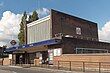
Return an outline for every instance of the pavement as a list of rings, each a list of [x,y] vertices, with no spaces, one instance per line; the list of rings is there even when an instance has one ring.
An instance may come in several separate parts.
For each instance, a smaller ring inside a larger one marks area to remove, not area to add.
[[[69,71],[61,70],[54,69],[50,69],[38,67],[35,67],[25,68],[18,66],[0,66],[0,73],[84,73],[82,72]]]
[[[12,71],[0,70],[0,73],[15,73],[17,72]]]
[[[0,73],[100,73],[98,72],[89,72],[75,71],[68,71],[64,70],[52,69],[48,68],[34,67],[28,67],[14,66],[0,66]],[[104,73],[110,73],[110,72],[103,72]],[[101,73],[102,73],[102,72],[101,72]]]
[[[46,68],[34,67],[29,68],[32,70],[36,70],[37,69],[42,71],[42,70],[51,72],[52,73],[84,73],[82,72],[70,71],[63,70],[53,69]]]

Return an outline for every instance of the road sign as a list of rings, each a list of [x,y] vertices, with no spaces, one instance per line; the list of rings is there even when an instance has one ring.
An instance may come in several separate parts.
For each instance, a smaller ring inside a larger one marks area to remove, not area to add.
[[[15,39],[14,41],[13,39],[10,43],[11,45],[15,45],[16,43]]]

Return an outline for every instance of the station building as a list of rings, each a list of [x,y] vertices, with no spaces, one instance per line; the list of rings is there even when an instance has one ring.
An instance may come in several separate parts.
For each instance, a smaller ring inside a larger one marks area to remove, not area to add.
[[[27,25],[27,37],[26,35],[27,40],[27,44],[26,44],[19,46],[7,48],[6,51],[7,52],[12,54],[12,58],[13,64],[18,64],[20,63],[19,59],[22,54],[23,59],[23,63],[26,64],[34,63],[35,60],[39,60],[39,64],[40,62],[45,63],[46,63],[47,59],[49,64],[50,63],[52,64],[54,61],[54,57],[56,57],[60,56],[64,54],[88,54],[93,53],[91,54],[98,53],[109,53],[110,51],[110,43],[104,42],[100,42],[98,36],[98,30],[97,23],[92,22],[78,17],[74,16],[61,12],[52,9],[50,12],[50,13],[51,14],[45,17],[35,21],[28,24]]]

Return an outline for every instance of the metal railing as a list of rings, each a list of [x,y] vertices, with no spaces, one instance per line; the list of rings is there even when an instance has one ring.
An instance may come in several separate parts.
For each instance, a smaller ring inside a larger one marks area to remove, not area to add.
[[[50,68],[59,69],[67,70],[74,71],[78,71],[87,72],[91,72],[96,73],[94,72],[101,73],[110,73],[110,62],[91,62],[77,61],[57,61],[56,63],[52,65],[46,64],[35,64],[35,66],[40,67]]]
[[[74,70],[72,71],[76,70],[86,72],[86,71],[95,72],[101,73],[105,72],[110,73],[110,62],[90,62],[76,61],[58,61],[58,69],[67,69],[71,71]]]
[[[101,73],[110,73],[110,62],[92,62],[78,61],[54,61],[53,65],[45,64],[38,64],[40,63],[36,61],[36,63],[34,64],[23,64],[20,66],[29,67],[34,66],[35,67],[39,67],[50,68],[54,69],[52,68],[56,69],[60,69],[74,71],[79,71],[88,73],[91,72],[96,73],[94,72]]]

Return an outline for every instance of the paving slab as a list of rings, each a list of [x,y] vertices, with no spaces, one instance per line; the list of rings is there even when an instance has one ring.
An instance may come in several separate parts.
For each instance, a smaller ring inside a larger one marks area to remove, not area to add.
[[[47,68],[35,67],[31,67],[28,69],[39,70],[43,70],[48,71],[54,73],[83,73],[85,72],[73,71],[68,71],[64,70],[52,69]]]
[[[13,71],[10,71],[0,70],[0,73],[17,73]]]

